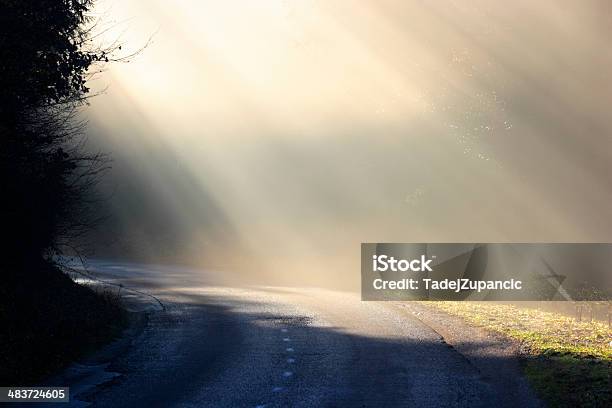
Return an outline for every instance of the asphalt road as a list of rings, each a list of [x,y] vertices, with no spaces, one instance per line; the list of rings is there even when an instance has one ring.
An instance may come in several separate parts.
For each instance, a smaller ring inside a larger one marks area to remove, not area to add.
[[[184,270],[180,274],[107,264],[100,267],[102,277],[124,281],[129,285],[156,294],[166,306],[166,310],[159,310],[153,301],[137,297],[129,301],[137,307],[149,308],[148,318],[137,332],[130,334],[106,356],[107,362],[86,362],[68,370],[62,380],[73,387],[73,396],[87,404],[104,407],[431,407],[525,406],[538,404],[504,390],[504,378],[489,381],[470,360],[445,342],[438,333],[400,304],[389,302],[361,302],[357,294],[317,289],[213,287]],[[507,355],[489,356],[488,365],[503,364]],[[506,370],[499,375],[519,375]]]

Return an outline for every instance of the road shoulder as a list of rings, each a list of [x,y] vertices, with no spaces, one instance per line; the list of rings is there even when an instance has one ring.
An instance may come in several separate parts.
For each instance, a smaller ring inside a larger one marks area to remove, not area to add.
[[[495,405],[507,406],[540,407],[544,405],[537,397],[526,379],[523,375],[520,364],[520,346],[518,342],[503,336],[469,324],[462,318],[450,315],[438,309],[415,302],[407,302],[405,303],[398,303],[399,307],[406,309],[421,321],[439,334],[447,344],[466,358],[480,373],[483,379],[492,385],[496,389],[499,399]]]

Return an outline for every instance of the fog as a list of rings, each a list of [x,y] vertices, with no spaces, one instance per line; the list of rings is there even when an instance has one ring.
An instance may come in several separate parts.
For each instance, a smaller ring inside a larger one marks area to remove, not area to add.
[[[359,286],[360,242],[609,242],[612,237],[612,193],[611,189],[612,121],[609,112],[612,100],[611,5],[606,1],[405,1],[196,1],[127,0],[99,1],[96,12],[107,29],[99,38],[107,43],[119,38],[126,54],[139,48],[152,36],[152,42],[127,64],[112,64],[91,83],[95,90],[106,90],[86,110],[91,147],[109,152],[114,160],[100,187],[109,217],[96,233],[96,256],[192,265],[260,283],[301,284],[354,288]]]

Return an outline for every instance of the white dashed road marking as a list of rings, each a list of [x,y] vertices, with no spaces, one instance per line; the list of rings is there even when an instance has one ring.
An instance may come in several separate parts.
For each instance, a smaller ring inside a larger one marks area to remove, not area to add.
[[[284,371],[282,374],[283,377],[287,379],[293,376],[294,373],[291,371]],[[284,391],[284,387],[277,386],[272,389],[272,393],[278,393]],[[285,360],[287,363],[292,364],[296,361],[294,358],[289,358]],[[286,347],[286,352],[293,353],[295,348],[290,347]],[[283,337],[283,342],[291,342],[291,338],[287,337]],[[287,333],[288,329],[284,328],[280,328],[282,333]],[[265,408],[265,404],[256,406],[256,408]]]

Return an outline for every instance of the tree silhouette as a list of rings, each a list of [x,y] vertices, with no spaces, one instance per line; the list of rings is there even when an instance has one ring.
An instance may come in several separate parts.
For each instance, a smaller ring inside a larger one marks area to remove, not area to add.
[[[88,201],[87,192],[106,162],[102,155],[84,153],[83,123],[77,119],[78,110],[87,100],[90,92],[86,84],[92,65],[108,61],[114,49],[102,50],[92,45],[92,31],[95,23],[88,13],[93,5],[93,0],[0,0],[0,171],[2,194],[0,207],[3,220],[4,243],[0,260],[3,270],[19,273],[25,269],[35,272],[30,266],[61,251],[62,246],[67,245],[92,224],[92,218],[86,215]]]

